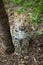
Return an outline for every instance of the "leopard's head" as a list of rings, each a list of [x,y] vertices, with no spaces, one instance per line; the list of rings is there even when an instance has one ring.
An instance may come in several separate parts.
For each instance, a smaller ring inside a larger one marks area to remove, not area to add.
[[[14,18],[15,22],[15,28],[21,31],[24,31],[30,28],[31,25],[29,21],[29,16],[27,17],[26,15],[22,14],[18,15],[16,12],[15,16],[15,20]]]

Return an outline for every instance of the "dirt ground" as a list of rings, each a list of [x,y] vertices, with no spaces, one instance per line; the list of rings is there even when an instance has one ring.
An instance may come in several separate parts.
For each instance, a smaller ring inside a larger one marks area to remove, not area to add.
[[[15,55],[15,53],[13,53],[10,55],[8,55],[4,53],[4,48],[3,50],[2,43],[3,43],[0,39],[0,65],[43,65],[43,35],[41,36],[39,36],[35,33],[33,37],[30,41],[29,52],[28,50],[29,53],[28,54],[20,55]],[[43,28],[43,25],[41,25],[37,28],[36,32],[37,31]]]

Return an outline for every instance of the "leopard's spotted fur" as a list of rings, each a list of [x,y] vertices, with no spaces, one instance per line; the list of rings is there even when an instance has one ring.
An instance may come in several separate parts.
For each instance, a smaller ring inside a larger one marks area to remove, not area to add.
[[[15,52],[18,53],[28,53],[29,45],[29,41],[32,35],[32,32],[31,25],[28,18],[30,18],[24,14],[19,14],[14,11],[14,9],[10,10],[11,9],[8,9],[9,21],[11,33],[13,42],[15,48]],[[15,12],[15,13],[14,14],[14,12]]]

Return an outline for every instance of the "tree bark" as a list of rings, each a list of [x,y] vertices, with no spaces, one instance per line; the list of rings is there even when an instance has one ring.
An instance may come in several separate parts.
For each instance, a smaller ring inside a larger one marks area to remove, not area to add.
[[[9,27],[8,16],[5,10],[5,8],[4,8],[3,0],[0,0],[0,37],[1,39],[4,39],[2,40],[3,41],[3,44],[5,48],[5,52],[9,53],[9,54],[11,53],[14,52],[14,46],[12,42],[11,34],[10,34],[10,27]],[[1,37],[2,37],[2,38]],[[4,41],[3,40],[4,40]]]

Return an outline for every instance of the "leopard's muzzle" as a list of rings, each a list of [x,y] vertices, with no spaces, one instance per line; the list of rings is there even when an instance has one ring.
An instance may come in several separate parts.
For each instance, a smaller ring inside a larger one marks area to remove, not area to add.
[[[26,27],[23,26],[19,27],[20,32],[21,31],[24,31],[26,29],[24,28]]]

